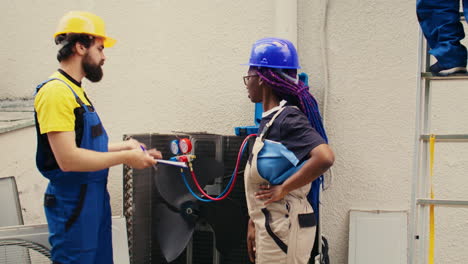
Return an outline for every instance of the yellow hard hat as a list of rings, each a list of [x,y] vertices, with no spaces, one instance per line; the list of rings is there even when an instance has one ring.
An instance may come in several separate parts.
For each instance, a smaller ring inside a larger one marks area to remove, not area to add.
[[[116,40],[107,36],[105,32],[105,24],[103,20],[98,16],[89,12],[79,11],[71,11],[64,15],[60,21],[55,34],[54,35],[54,39],[57,35],[70,33],[87,34],[103,38],[104,47],[111,47],[115,44]]]

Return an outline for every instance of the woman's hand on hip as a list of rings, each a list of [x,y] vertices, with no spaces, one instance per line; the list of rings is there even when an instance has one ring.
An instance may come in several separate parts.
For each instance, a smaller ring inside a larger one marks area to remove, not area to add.
[[[255,193],[256,198],[262,200],[266,200],[263,205],[267,205],[273,202],[278,201],[282,199],[286,196],[287,192],[284,189],[282,185],[272,185],[268,184],[266,185],[260,185],[260,190]]]

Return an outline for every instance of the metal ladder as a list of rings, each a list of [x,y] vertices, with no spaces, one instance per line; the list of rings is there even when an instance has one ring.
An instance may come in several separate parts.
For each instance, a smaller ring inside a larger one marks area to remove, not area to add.
[[[451,76],[434,76],[429,72],[430,60],[429,48],[420,28],[419,32],[418,81],[416,119],[413,167],[410,224],[410,229],[408,233],[408,243],[409,247],[408,258],[408,264],[423,264],[428,263],[429,235],[429,210],[430,204],[437,208],[441,206],[448,207],[463,207],[468,208],[468,200],[434,199],[430,199],[429,148],[430,131],[431,81],[468,80],[468,74],[459,74]],[[442,134],[440,135],[435,135],[435,142],[468,142],[468,134]],[[462,21],[466,21],[462,13],[460,15]]]

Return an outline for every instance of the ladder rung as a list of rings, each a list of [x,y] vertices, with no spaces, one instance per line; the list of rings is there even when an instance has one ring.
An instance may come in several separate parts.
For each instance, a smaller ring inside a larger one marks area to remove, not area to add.
[[[468,134],[447,134],[443,135],[434,135],[437,142],[438,141],[468,141]],[[425,141],[429,141],[430,135],[421,135],[420,138],[421,140]]]
[[[424,78],[431,80],[468,80],[468,73],[459,73],[446,76],[442,76],[434,75],[430,72],[424,72],[420,74]]]
[[[417,204],[424,205],[431,205],[444,206],[463,207],[468,207],[468,200],[455,200],[435,199],[417,199]]]

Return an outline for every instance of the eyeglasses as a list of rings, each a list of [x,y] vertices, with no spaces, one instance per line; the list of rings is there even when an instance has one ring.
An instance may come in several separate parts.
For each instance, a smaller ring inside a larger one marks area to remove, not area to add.
[[[248,76],[243,76],[244,84],[247,85],[251,77],[257,77],[260,75],[246,75]]]

